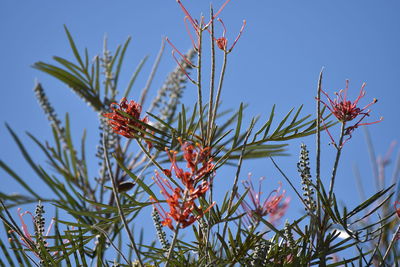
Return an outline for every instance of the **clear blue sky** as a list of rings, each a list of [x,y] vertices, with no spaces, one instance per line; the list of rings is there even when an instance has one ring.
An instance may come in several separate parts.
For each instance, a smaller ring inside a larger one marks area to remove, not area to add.
[[[324,89],[332,92],[344,87],[346,79],[350,79],[350,96],[356,97],[363,81],[367,83],[367,94],[362,105],[375,97],[380,101],[372,107],[371,121],[383,116],[384,121],[369,128],[378,154],[384,154],[391,141],[399,138],[399,110],[400,88],[398,80],[400,76],[400,2],[395,0],[379,1],[370,0],[306,1],[270,1],[232,0],[221,15],[228,29],[227,37],[232,41],[239,30],[243,19],[247,19],[247,26],[241,39],[231,55],[223,95],[224,107],[235,108],[242,102],[249,103],[248,116],[260,114],[266,119],[273,104],[277,104],[278,115],[282,116],[291,108],[304,104],[304,114],[314,113],[314,98],[318,75],[321,67],[325,66]],[[42,188],[37,179],[27,166],[4,126],[5,121],[21,136],[26,130],[43,140],[51,138],[51,132],[46,119],[37,103],[32,90],[35,78],[41,82],[61,118],[66,111],[70,112],[76,143],[84,128],[88,128],[88,140],[87,151],[94,151],[98,139],[96,115],[60,82],[30,67],[36,61],[50,62],[53,55],[72,58],[63,28],[63,24],[67,25],[80,49],[87,47],[93,56],[101,52],[103,36],[107,32],[111,51],[131,35],[132,40],[125,63],[121,84],[125,84],[141,58],[150,54],[150,60],[145,66],[131,96],[136,99],[144,85],[163,36],[167,36],[185,52],[190,46],[183,23],[183,14],[174,0],[122,1],[70,1],[64,2],[47,0],[19,2],[3,0],[0,4],[0,50],[3,54],[0,61],[1,84],[0,88],[3,102],[0,106],[0,158],[5,161],[38,190]],[[356,163],[360,166],[365,187],[369,193],[373,191],[372,175],[362,129],[358,129],[345,149],[336,185],[339,198],[351,206],[358,202],[351,166]],[[266,176],[271,182],[266,184],[265,191],[269,191],[282,179],[267,159],[244,164],[242,175],[244,180],[247,172],[252,172],[255,178]],[[297,179],[296,166],[298,149],[302,141],[313,148],[313,137],[291,142],[290,157],[277,159],[292,178]],[[151,89],[153,93],[160,87],[167,74],[175,65],[168,48]],[[201,13],[208,14],[209,1],[192,1],[186,0],[185,4],[194,16]],[[333,148],[327,145],[329,141],[326,137],[322,143],[325,149],[323,170],[327,179],[331,166]],[[21,190],[0,170],[1,192],[16,192]],[[195,102],[194,88],[188,88],[185,100]],[[300,209],[298,204],[292,204],[289,217],[293,217]],[[25,143],[34,154],[39,150],[26,138]],[[234,172],[226,172],[233,174],[216,178],[232,181]],[[294,193],[288,188],[288,195],[292,195],[293,202],[297,202]],[[224,1],[214,0],[214,6],[219,7]],[[36,159],[44,165],[43,157],[39,154]]]

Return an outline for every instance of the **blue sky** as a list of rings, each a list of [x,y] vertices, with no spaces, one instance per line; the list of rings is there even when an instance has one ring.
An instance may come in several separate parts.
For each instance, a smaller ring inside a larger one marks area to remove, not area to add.
[[[277,104],[277,115],[282,117],[291,108],[304,104],[304,114],[314,113],[315,90],[320,69],[325,66],[323,88],[332,93],[344,87],[346,79],[350,79],[350,96],[355,98],[363,81],[367,83],[367,94],[361,103],[366,104],[374,98],[380,100],[372,108],[370,122],[384,116],[384,121],[369,128],[377,154],[384,154],[392,140],[398,140],[400,129],[398,103],[400,92],[398,78],[400,74],[400,17],[398,13],[400,2],[395,0],[379,1],[367,0],[339,1],[271,1],[231,0],[221,15],[228,29],[227,36],[231,42],[236,36],[244,18],[248,23],[242,37],[230,56],[223,96],[223,106],[227,108],[237,108],[241,102],[248,103],[247,118],[259,114],[266,119],[273,104]],[[3,125],[6,121],[22,137],[26,130],[43,140],[51,139],[51,132],[45,117],[37,103],[32,90],[36,78],[41,82],[60,117],[69,111],[76,143],[85,127],[88,131],[88,151],[94,151],[98,139],[97,128],[97,116],[64,85],[31,67],[35,61],[51,62],[51,57],[55,55],[72,59],[63,27],[64,23],[68,27],[80,49],[87,47],[93,56],[101,52],[103,36],[107,32],[110,51],[132,35],[132,40],[125,63],[121,84],[126,84],[132,72],[140,60],[146,55],[150,57],[131,94],[132,99],[139,96],[158,50],[163,36],[168,36],[176,46],[185,51],[191,46],[183,22],[183,14],[174,0],[122,1],[63,1],[25,1],[27,2],[5,1],[0,2],[0,50],[3,54],[0,61],[1,84],[0,89],[4,100],[0,108],[0,158],[6,162],[38,190],[44,190],[28,167]],[[352,206],[359,202],[352,172],[352,164],[360,165],[363,182],[367,192],[373,192],[373,180],[363,132],[360,128],[345,148],[336,183],[338,198]],[[264,191],[270,191],[282,178],[267,159],[247,163],[243,168],[242,177],[246,178],[248,172],[252,172],[255,178],[265,175],[270,181]],[[296,166],[298,150],[302,141],[312,149],[314,141],[312,137],[293,141],[289,150],[292,156],[276,159],[293,179],[297,179]],[[161,86],[165,77],[175,66],[168,46],[152,87],[152,95]],[[323,169],[327,181],[331,167],[334,151],[325,135],[323,142]],[[194,16],[208,13],[209,1],[192,1],[186,0],[185,4]],[[1,191],[16,192],[21,190],[0,170]],[[292,196],[293,205],[289,212],[289,218],[296,215],[301,210],[292,191],[288,187],[287,194]],[[46,165],[34,144],[25,138],[26,144],[42,165]],[[189,87],[186,92],[185,100],[189,103],[195,103],[195,88]],[[221,179],[233,181],[229,171]],[[218,8],[224,1],[216,0],[212,4]]]

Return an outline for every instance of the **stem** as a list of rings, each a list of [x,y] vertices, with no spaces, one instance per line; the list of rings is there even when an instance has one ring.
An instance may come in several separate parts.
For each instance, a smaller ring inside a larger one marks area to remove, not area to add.
[[[321,133],[320,129],[321,125],[321,102],[318,100],[321,98],[322,82],[323,69],[322,67],[319,77],[317,91],[316,112],[317,116],[316,121],[316,174],[316,190],[319,191],[321,186],[320,173],[321,150]],[[318,193],[317,195],[317,207],[316,212],[317,220],[314,224],[311,220],[310,223],[310,227],[317,228],[316,224],[319,224],[321,221],[321,200]],[[316,231],[317,244],[319,244],[323,241],[320,234],[320,231]],[[310,243],[313,244],[315,239],[315,235],[312,235],[312,239]]]
[[[337,151],[331,178],[330,182],[329,195],[329,202],[332,200],[334,184],[336,176],[337,169],[339,161],[341,154],[343,138],[344,138],[345,126],[345,122],[343,122],[341,127],[341,131],[339,141],[337,146],[336,144]]]
[[[232,191],[228,204],[227,212],[230,213],[230,210],[232,206],[234,198],[236,195],[238,187],[237,185],[243,160],[244,155],[246,148],[247,142],[255,123],[254,118],[251,122],[246,134],[242,148],[237,167],[237,169],[233,185],[232,187]],[[227,228],[228,221],[226,221],[224,225],[222,236],[222,239],[225,239],[225,236]],[[222,256],[222,251],[223,247],[221,245],[221,249],[220,252]]]
[[[101,228],[95,225],[92,226],[92,227],[103,234],[109,242],[111,245],[125,261],[128,265],[130,264],[129,260],[125,257],[121,250],[114,244],[112,239],[109,236],[106,231],[105,231]]]
[[[179,222],[176,226],[176,228],[172,242],[170,248],[168,252],[167,259],[167,263],[166,261],[165,267],[168,267],[169,266],[169,262],[170,262],[174,246],[175,246],[180,227],[180,223]]]
[[[215,74],[215,48],[214,37],[213,8],[210,4],[210,18],[211,22],[210,27],[211,27],[210,31],[211,39],[210,37],[211,55],[211,64],[210,85],[209,100],[208,115],[207,138],[206,143],[207,141],[207,146],[211,146],[212,140],[212,132],[214,128],[212,124],[212,114],[214,98]],[[211,262],[211,256],[209,252],[208,254],[209,248],[209,239],[211,231],[209,223],[207,224],[205,238],[205,247],[209,262]],[[209,203],[213,203],[213,176],[211,176],[210,181],[210,185]]]
[[[397,240],[397,236],[400,232],[400,225],[399,225],[395,232],[387,249],[382,260],[382,263],[384,263],[386,258],[387,258],[393,245]]]
[[[345,129],[345,122],[342,122],[341,131],[339,141],[337,144],[334,144],[337,149],[337,151],[331,178],[330,183],[330,185],[328,197],[328,205],[332,205],[331,200],[332,202],[334,184],[336,176],[337,169],[341,153]],[[329,219],[329,217],[327,213],[325,213],[323,218],[318,237],[318,246],[316,247],[322,247],[322,250],[325,250],[324,239],[327,228],[327,224]],[[322,267],[326,266],[325,259],[325,254],[320,257],[320,262],[319,266],[323,266]]]
[[[165,264],[165,267],[168,267],[171,259],[172,253],[173,255],[173,250],[176,243],[179,232],[180,226],[180,222],[178,222],[175,230],[173,239],[167,255],[167,260]],[[183,209],[184,208],[184,204],[188,195],[189,191],[187,190],[185,190],[185,194],[182,202],[181,209],[181,213]]]
[[[220,75],[219,81],[216,98],[213,112],[211,125],[214,126],[217,112],[220,98],[221,93],[224,79],[226,69],[227,61],[227,57],[228,53],[224,51],[224,54],[223,63]],[[211,137],[210,138],[211,140]]]
[[[203,138],[203,142],[204,140],[204,129],[202,117],[203,115],[202,93],[201,82],[201,73],[202,65],[201,67],[202,59],[202,32],[200,29],[198,37],[199,41],[198,50],[198,64],[197,69],[198,67],[197,78],[198,95],[199,115],[200,115],[199,118],[201,134]]]
[[[131,245],[138,259],[139,263],[140,266],[143,267],[144,265],[141,259],[139,250],[138,249],[136,245],[134,240],[134,236],[132,234],[129,230],[127,222],[121,206],[119,196],[117,191],[117,187],[116,183],[115,178],[112,172],[111,167],[108,156],[108,149],[107,149],[105,136],[104,135],[103,141],[104,155],[106,163],[107,168],[112,182],[112,187],[118,211],[121,219],[124,225],[124,227],[127,233],[131,243]]]
[[[211,138],[213,128],[214,128],[212,124],[212,115],[214,96],[215,71],[215,53],[214,32],[214,24],[212,20],[213,20],[213,9],[211,5],[210,10],[211,22],[210,26],[211,28],[210,32],[211,36],[210,41],[211,39],[211,69],[210,82],[210,86],[208,114],[208,124],[207,135],[208,141],[207,145],[210,146],[212,141]]]
[[[316,128],[317,132],[316,137],[316,185],[317,189],[319,189],[321,181],[320,180],[320,165],[321,145],[320,131],[321,113],[321,103],[319,100],[321,96],[322,82],[323,69],[322,69],[319,76],[317,92],[317,107],[316,114],[317,112]],[[318,200],[318,205],[320,204]],[[319,209],[320,208],[316,209],[319,210]]]

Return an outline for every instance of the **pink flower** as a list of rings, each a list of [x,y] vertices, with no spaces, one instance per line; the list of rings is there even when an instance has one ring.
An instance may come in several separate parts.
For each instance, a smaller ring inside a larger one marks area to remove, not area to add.
[[[222,36],[218,38],[214,38],[214,40],[219,48],[227,53],[230,53],[233,49],[240,38],[244,29],[246,25],[246,20],[243,20],[243,24],[237,36],[232,45],[229,49],[227,47],[228,41],[226,37],[225,38],[226,32],[226,28],[221,18],[216,19],[222,24],[223,30]]]
[[[365,125],[369,125],[374,124],[380,122],[384,118],[380,118],[380,120],[372,122],[366,122],[362,123],[365,117],[370,116],[371,111],[369,107],[377,102],[376,98],[373,99],[373,101],[361,108],[358,105],[359,100],[364,97],[366,93],[365,88],[365,83],[362,84],[361,89],[359,95],[353,102],[347,99],[349,80],[346,80],[346,85],[345,89],[340,90],[339,93],[335,93],[336,97],[333,101],[326,92],[321,89],[321,91],[327,98],[328,104],[320,99],[316,99],[324,104],[329,110],[339,121],[345,125],[347,123],[356,119],[356,123],[351,126],[346,127],[344,134],[349,137],[341,143],[339,147],[343,146],[345,142],[349,140],[353,131],[360,126]],[[327,128],[325,128],[332,141],[332,143],[336,145],[335,141]]]
[[[269,216],[268,221],[273,224],[277,222],[286,212],[289,205],[290,199],[288,198],[284,199],[285,195],[285,190],[281,191],[281,185],[276,189],[270,192],[267,198],[263,202],[261,199],[262,192],[261,190],[262,180],[264,180],[264,176],[259,179],[258,191],[255,189],[253,184],[251,180],[251,174],[248,175],[248,180],[243,182],[245,189],[248,190],[247,198],[251,200],[249,202],[244,199],[241,203],[242,208],[246,212],[248,217],[246,222],[249,226],[258,224],[261,217]],[[239,199],[241,197],[238,193]]]
[[[28,249],[34,253],[40,259],[40,255],[36,252],[38,244],[37,235],[40,234],[44,245],[46,248],[47,246],[46,238],[47,239],[54,223],[54,219],[53,218],[45,233],[44,228],[43,222],[40,218],[40,223],[33,215],[30,211],[22,212],[22,208],[18,208],[17,212],[21,223],[21,229],[22,235],[18,232],[14,232],[19,235],[20,243],[22,246]],[[25,214],[30,216],[35,230],[35,234],[31,234],[27,225],[24,219]],[[15,240],[10,240],[11,242]],[[57,252],[53,254],[54,256]]]

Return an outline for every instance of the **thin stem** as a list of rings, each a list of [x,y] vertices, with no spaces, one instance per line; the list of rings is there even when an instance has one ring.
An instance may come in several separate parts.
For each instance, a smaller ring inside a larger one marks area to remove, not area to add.
[[[345,124],[346,123],[342,122],[341,131],[340,135],[339,142],[334,144],[337,150],[336,157],[334,162],[334,166],[332,172],[328,197],[328,205],[332,205],[331,200],[332,202],[334,185],[337,169],[341,153],[345,130]],[[324,238],[328,227],[327,226],[329,218],[329,217],[328,213],[325,213],[320,226],[320,230],[318,232],[318,237],[317,241],[318,245],[317,247],[322,248],[322,251],[326,250],[326,246],[324,243]],[[323,267],[326,266],[325,259],[325,254],[323,254],[320,258],[320,265],[318,265]]]
[[[167,255],[167,260],[165,264],[165,267],[168,267],[172,256],[174,247],[176,243],[179,232],[180,227],[180,223],[179,221],[176,225],[176,229],[175,230],[173,239]],[[185,194],[182,202],[181,211],[181,213],[184,207],[185,202],[189,192],[188,190],[185,190]]]
[[[400,232],[400,225],[399,225],[395,232],[387,249],[382,260],[382,263],[384,263],[389,254],[391,249],[393,245],[397,240],[397,237]]]
[[[233,201],[237,193],[238,186],[237,185],[240,173],[244,155],[245,153],[246,148],[248,139],[250,135],[255,123],[254,119],[253,118],[246,133],[246,134],[242,148],[238,163],[235,177],[229,201],[227,210],[228,212],[229,213],[233,203]],[[225,235],[226,233],[228,221],[226,221],[224,225],[222,236],[222,239],[225,239]],[[223,248],[221,247],[221,253],[222,255],[222,250]]]
[[[339,140],[338,144],[336,144],[337,151],[331,178],[330,182],[329,195],[329,202],[332,200],[334,184],[335,182],[336,174],[339,161],[341,155],[342,147],[343,140],[345,131],[345,125],[347,125],[343,122],[341,127],[341,131]]]
[[[223,63],[220,75],[219,81],[216,98],[213,112],[211,125],[214,126],[217,112],[222,89],[225,73],[226,70],[227,60],[228,53],[224,51],[224,54]]]
[[[317,92],[317,98],[318,100],[316,101],[317,105],[317,109],[316,111],[317,115],[316,126],[316,173],[316,181],[317,189],[319,189],[320,183],[320,166],[321,146],[320,128],[321,116],[321,103],[319,100],[321,96],[322,85],[323,69],[322,69],[319,76]]]
[[[215,74],[215,50],[214,33],[213,12],[213,8],[210,4],[210,16],[211,22],[210,26],[211,26],[210,32],[211,38],[210,37],[211,53],[211,64],[210,85],[209,102],[208,111],[208,115],[207,138],[207,146],[211,146],[212,140],[212,133],[213,129],[212,120],[212,114],[214,98]],[[209,239],[211,231],[210,227],[211,226],[207,224],[205,237],[205,241],[206,253],[209,259],[209,262],[211,262],[211,256],[209,252],[208,254],[209,248]],[[210,186],[209,203],[213,203],[213,176],[210,179]]]
[[[199,112],[200,116],[199,117],[200,126],[201,134],[203,138],[205,137],[204,133],[203,118],[202,120],[203,113],[202,94],[202,87],[201,89],[202,84],[201,80],[202,62],[202,32],[203,31],[199,30],[198,38],[199,42],[198,49],[198,64],[197,69],[198,67],[197,76],[198,98]]]
[[[113,241],[109,236],[106,231],[105,231],[101,228],[95,225],[92,226],[92,227],[103,234],[109,242],[111,245],[119,254],[125,261],[129,266],[130,263],[126,257],[124,255],[121,250],[116,247],[116,246],[113,242]]]
[[[319,75],[317,90],[316,112],[317,116],[316,121],[316,188],[318,192],[321,186],[320,173],[321,150],[321,129],[320,131],[321,123],[321,102],[319,101],[321,97],[322,84],[323,72],[323,68],[322,68]],[[316,215],[318,220],[314,224],[310,222],[310,227],[314,227],[315,225],[320,223],[321,219],[321,200],[318,193],[317,196],[317,203]],[[321,239],[320,232],[316,230],[317,243],[320,243]],[[314,243],[315,235],[312,235],[312,239],[311,244]]]
[[[211,36],[210,40],[211,42],[211,65],[210,86],[209,102],[208,113],[208,127],[207,132],[208,144],[206,145],[210,146],[211,144],[211,136],[213,128],[212,121],[212,113],[214,97],[214,93],[215,73],[215,52],[214,31],[214,24],[215,23],[211,22],[210,26],[211,26],[210,32]],[[212,21],[213,16],[213,9],[211,5],[210,9],[210,13],[211,19]]]
[[[117,191],[117,187],[116,183],[115,178],[112,172],[111,167],[108,156],[108,149],[106,145],[106,140],[104,135],[103,140],[104,156],[106,164],[112,183],[112,187],[118,211],[121,219],[124,225],[124,227],[127,233],[131,243],[131,245],[138,259],[139,263],[140,266],[143,267],[144,265],[141,259],[139,250],[138,249],[136,245],[134,240],[134,236],[132,234],[129,230],[127,221],[124,214],[123,210],[121,206],[119,196]]]

